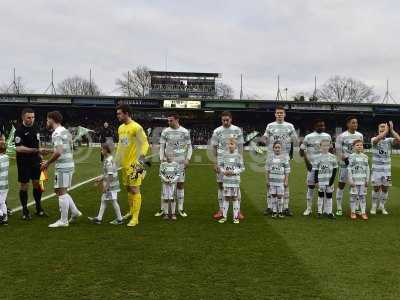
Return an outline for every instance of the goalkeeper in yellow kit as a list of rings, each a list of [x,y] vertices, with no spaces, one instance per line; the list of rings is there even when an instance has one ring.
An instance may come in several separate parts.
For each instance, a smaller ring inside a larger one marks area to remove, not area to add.
[[[118,143],[115,158],[118,164],[122,169],[122,182],[124,186],[126,186],[128,194],[128,202],[130,209],[128,213],[124,217],[125,220],[131,218],[127,226],[131,227],[136,226],[139,222],[139,214],[142,200],[141,197],[140,186],[145,175],[144,166],[143,168],[144,156],[148,153],[149,147],[147,137],[142,127],[136,122],[132,120],[132,111],[129,105],[123,105],[125,104],[117,106],[117,118],[122,123],[118,129]]]

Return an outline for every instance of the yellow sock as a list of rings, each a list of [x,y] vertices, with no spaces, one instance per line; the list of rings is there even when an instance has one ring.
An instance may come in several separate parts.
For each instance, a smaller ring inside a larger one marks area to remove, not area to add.
[[[129,212],[133,217],[134,213],[134,194],[130,193],[128,193],[128,200],[129,208]]]
[[[140,193],[138,193],[133,195],[133,218],[135,218],[135,220],[139,221],[139,215],[141,207],[142,198]]]

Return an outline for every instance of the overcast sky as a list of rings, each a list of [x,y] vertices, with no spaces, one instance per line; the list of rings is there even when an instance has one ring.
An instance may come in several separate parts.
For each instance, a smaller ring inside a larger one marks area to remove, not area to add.
[[[145,65],[154,70],[164,70],[166,53],[168,58],[168,71],[197,71],[222,73],[223,81],[233,86],[237,97],[239,93],[241,72],[244,77],[244,94],[258,94],[266,99],[274,99],[276,94],[276,75],[281,74],[281,88],[288,88],[289,97],[301,91],[312,91],[316,74],[320,85],[334,74],[354,77],[374,86],[377,93],[383,95],[385,88],[385,79],[390,79],[392,95],[400,100],[400,26],[399,15],[400,1],[352,0],[291,0],[227,1],[205,0],[187,1],[81,0],[42,0],[18,1],[0,0],[0,7],[0,84],[11,83],[12,67],[16,67],[17,75],[22,76],[31,90],[43,92],[50,82],[50,70],[54,66],[56,82],[75,74],[89,78],[89,69],[92,68],[94,79],[105,94],[116,94],[115,79],[130,68],[140,65]]]

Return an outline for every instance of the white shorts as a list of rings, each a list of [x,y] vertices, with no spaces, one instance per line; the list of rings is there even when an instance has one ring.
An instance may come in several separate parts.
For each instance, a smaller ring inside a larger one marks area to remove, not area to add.
[[[224,187],[223,190],[223,196],[226,197],[238,197],[240,188],[238,187]]]
[[[339,182],[346,183],[348,182],[348,171],[347,167],[340,167],[339,178]]]
[[[269,195],[276,195],[283,196],[285,192],[285,188],[284,185],[270,185],[269,190]]]
[[[173,199],[175,198],[176,184],[172,183],[162,183],[161,194],[161,198],[164,200],[168,200]]]
[[[72,183],[73,172],[65,172],[57,171],[56,169],[54,176],[54,187],[55,189],[62,188],[70,188]]]
[[[0,204],[5,204],[6,200],[7,200],[8,190],[4,190],[6,191],[0,191]]]
[[[118,192],[116,191],[109,191],[111,192],[106,192],[102,194],[101,200],[104,201],[106,201],[117,200],[118,196]]]
[[[307,185],[315,185],[315,172],[313,169],[312,171],[308,171],[307,174]]]
[[[333,185],[331,186],[327,185],[323,185],[318,187],[318,192],[331,193],[335,192],[334,191],[334,189]]]
[[[367,188],[365,187],[365,183],[364,185],[356,185],[355,187],[351,187],[350,190],[350,194],[353,195],[358,195],[363,196],[361,195],[366,195],[367,191]]]
[[[371,178],[371,182],[373,186],[392,186],[391,175],[391,174],[380,172],[372,172]]]

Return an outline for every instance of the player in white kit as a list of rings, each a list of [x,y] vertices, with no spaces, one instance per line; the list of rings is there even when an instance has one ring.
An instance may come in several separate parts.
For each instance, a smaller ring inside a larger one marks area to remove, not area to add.
[[[353,143],[353,152],[348,158],[349,163],[348,166],[348,181],[350,185],[350,203],[351,213],[350,217],[354,220],[357,219],[356,209],[360,206],[361,210],[361,217],[364,221],[368,219],[366,212],[366,195],[368,187],[370,176],[370,172],[368,158],[363,152],[363,140],[355,140]]]
[[[227,149],[228,140],[232,138],[236,139],[237,146],[237,150],[239,154],[243,155],[243,148],[244,140],[242,130],[238,127],[232,124],[232,113],[225,111],[221,115],[221,119],[222,125],[214,130],[211,140],[211,144],[213,148],[212,152],[214,156],[214,171],[216,172],[218,188],[218,200],[219,210],[213,214],[213,218],[217,220],[223,218],[223,175],[220,171],[220,168],[218,166],[218,159]],[[239,208],[240,210],[241,194],[239,188],[238,202],[239,200]],[[239,211],[239,219],[243,219],[243,215],[241,211]]]
[[[95,179],[96,185],[99,186],[102,192],[100,208],[97,217],[87,217],[92,223],[100,225],[102,221],[108,203],[112,203],[116,217],[110,224],[117,225],[123,225],[123,219],[121,213],[120,207],[118,201],[118,194],[120,191],[120,186],[118,174],[118,169],[116,163],[112,154],[113,152],[113,145],[109,142],[101,144],[101,156],[102,160],[103,174]]]
[[[184,209],[184,191],[185,173],[192,155],[192,146],[189,131],[179,124],[179,115],[173,113],[168,116],[168,124],[169,126],[162,131],[160,139],[160,162],[166,162],[166,153],[170,153],[172,160],[179,164],[179,177],[176,186],[176,198],[178,206],[178,212],[181,217],[187,217],[187,214]],[[164,215],[163,206],[163,201],[161,201],[161,210],[154,215],[156,216],[160,216]],[[175,216],[175,211],[171,213]]]
[[[391,161],[392,145],[400,143],[400,136],[394,129],[392,120],[388,124],[384,123],[379,124],[378,129],[378,135],[371,139],[372,149],[372,171],[371,182],[373,187],[372,196],[371,214],[376,214],[377,208],[385,215],[388,213],[385,207],[388,197],[388,192],[389,188],[392,184],[391,171]],[[393,136],[388,138],[389,133]]]
[[[285,115],[286,117],[285,109],[281,106],[277,106],[275,110],[275,115],[276,121],[268,124],[266,128],[265,132],[262,138],[261,137],[261,142],[265,143],[268,147],[268,156],[273,152],[273,146],[275,142],[280,142],[282,146],[282,154],[286,155],[290,159],[292,158],[293,146],[297,144],[298,140],[297,134],[294,127],[291,123],[285,121]],[[285,187],[284,196],[284,205],[283,214],[287,216],[291,216],[293,215],[289,208],[289,187]],[[270,196],[267,189],[267,207],[264,214],[269,214],[273,212],[271,210],[272,206]]]
[[[314,121],[313,126],[314,130],[311,134],[306,135],[300,147],[300,156],[304,158],[308,172],[307,173],[307,185],[308,187],[306,195],[307,203],[307,207],[303,214],[303,215],[307,216],[311,215],[312,211],[312,207],[313,197],[315,185],[315,170],[314,166],[317,158],[321,152],[320,146],[322,140],[331,142],[331,136],[325,132],[325,122],[319,119]]]
[[[163,215],[164,220],[176,220],[176,212],[175,214],[176,204],[175,197],[177,182],[181,175],[181,169],[178,163],[171,158],[173,157],[172,153],[166,153],[166,161],[164,161],[160,164],[159,177],[160,175],[162,185],[161,190],[161,196]]]
[[[0,225],[8,225],[8,214],[6,202],[9,188],[8,184],[9,168],[9,158],[7,154],[6,155],[7,146],[4,135],[0,133]]]
[[[240,182],[240,175],[245,169],[242,155],[237,151],[236,146],[236,138],[230,138],[227,142],[227,146],[228,148],[223,154],[218,157],[218,166],[222,175],[223,185],[223,217],[218,220],[219,223],[225,223],[227,220],[227,214],[229,207],[230,202],[232,202],[233,208],[233,223],[236,224],[240,223],[239,217],[240,205],[239,207]]]
[[[284,202],[283,200],[285,188],[289,185],[288,180],[290,171],[290,167],[289,160],[288,156],[282,153],[282,147],[281,142],[277,141],[273,145],[273,152],[269,153],[266,164],[267,180],[267,186],[268,192],[271,198],[272,218],[284,218],[283,212]]]
[[[47,127],[53,131],[52,138],[52,142],[54,149],[52,156],[46,161],[42,162],[41,170],[47,170],[50,164],[55,163],[54,188],[55,194],[58,196],[61,215],[60,219],[54,223],[49,225],[50,228],[61,227],[65,227],[69,226],[69,223],[75,222],[77,218],[81,216],[82,214],[77,208],[72,198],[67,191],[71,186],[74,169],[73,150],[73,144],[72,137],[68,130],[61,125],[63,119],[61,114],[57,111],[47,113]],[[71,217],[68,221],[68,211],[71,210]]]
[[[353,143],[355,140],[359,140],[363,141],[363,135],[357,131],[358,127],[358,121],[355,117],[351,116],[346,119],[346,124],[347,130],[336,137],[335,148],[339,163],[340,168],[338,188],[336,194],[336,201],[337,207],[336,216],[343,216],[342,205],[343,193],[345,186],[348,181],[348,159],[350,155],[353,151]]]
[[[315,159],[313,165],[314,177],[315,177],[314,181],[318,186],[318,194],[317,211],[318,217],[325,216],[331,219],[336,219],[332,211],[333,202],[332,198],[334,187],[334,181],[337,173],[338,165],[336,156],[329,152],[331,145],[331,139],[327,139],[320,142],[320,148],[321,152]]]

